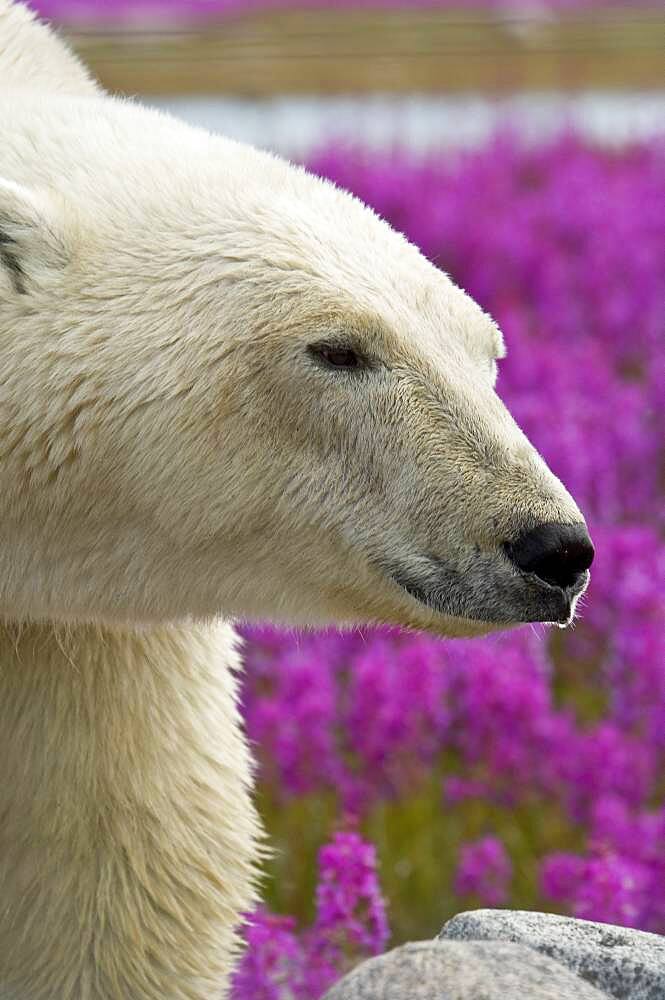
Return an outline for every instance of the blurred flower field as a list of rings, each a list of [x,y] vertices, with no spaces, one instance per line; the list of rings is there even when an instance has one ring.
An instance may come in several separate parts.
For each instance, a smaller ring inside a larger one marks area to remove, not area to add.
[[[215,18],[226,15],[240,15],[252,12],[285,9],[304,9],[341,8],[369,9],[392,8],[449,9],[455,11],[504,10],[513,15],[517,13],[538,16],[548,11],[564,13],[578,9],[585,10],[629,7],[625,0],[28,0],[46,18],[68,22],[84,21],[99,22],[122,20],[135,23],[154,18],[203,19]],[[654,0],[644,0],[643,7],[658,7]]]
[[[509,350],[497,387],[521,425],[585,510],[598,553],[579,623],[565,631],[529,627],[482,640],[447,642],[389,629],[287,635],[263,626],[245,626],[244,713],[259,762],[259,801],[274,851],[265,888],[266,908],[254,916],[247,933],[250,946],[235,981],[234,1000],[313,1000],[356,961],[404,940],[432,936],[455,911],[479,905],[543,908],[665,933],[665,142],[604,151],[568,134],[545,146],[526,147],[513,135],[499,135],[484,149],[414,161],[402,153],[385,156],[335,148],[316,156],[309,166],[364,198],[488,309],[504,330]]]

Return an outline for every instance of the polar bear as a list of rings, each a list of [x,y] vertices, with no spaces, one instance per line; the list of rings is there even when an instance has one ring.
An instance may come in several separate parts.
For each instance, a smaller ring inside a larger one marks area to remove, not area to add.
[[[528,621],[570,622],[594,553],[578,507],[517,427],[493,389],[502,338],[493,320],[401,236],[350,195],[267,153],[189,127],[164,114],[103,93],[58,38],[20,6],[0,0],[0,484],[0,996],[13,1000],[209,1000],[225,995],[241,913],[252,906],[262,834],[251,800],[252,769],[235,702],[239,653],[234,617],[307,625],[387,622],[447,635],[472,635]]]

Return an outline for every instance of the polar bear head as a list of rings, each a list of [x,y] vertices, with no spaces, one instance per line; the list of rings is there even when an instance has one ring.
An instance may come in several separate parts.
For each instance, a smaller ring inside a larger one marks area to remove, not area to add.
[[[37,101],[15,101],[12,149],[0,161],[0,330],[2,337],[0,472],[2,476],[0,609],[11,617],[142,622],[227,615],[300,624],[389,622],[445,634],[473,634],[526,621],[568,622],[587,580],[593,551],[578,507],[516,425],[494,390],[498,362],[505,350],[493,320],[400,235],[352,196],[277,158],[187,127],[164,115],[109,98]]]

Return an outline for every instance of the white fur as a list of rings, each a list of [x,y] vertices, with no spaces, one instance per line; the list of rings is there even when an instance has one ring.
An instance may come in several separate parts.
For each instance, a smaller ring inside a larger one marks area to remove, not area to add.
[[[490,318],[404,239],[352,197],[273,156],[184,125],[168,116],[101,93],[57,39],[19,7],[0,0],[0,500],[0,752],[8,776],[0,789],[0,996],[23,1000],[202,1000],[221,996],[233,959],[233,936],[241,912],[251,906],[258,826],[249,796],[250,768],[235,705],[233,616],[306,624],[391,622],[444,634],[471,634],[555,614],[549,590],[516,571],[503,554],[502,542],[543,521],[580,522],[580,511],[522,434],[494,392],[494,359],[502,353],[501,336]],[[329,371],[309,348],[342,338],[370,360],[370,367],[357,373]],[[409,595],[400,578],[418,579],[433,595],[429,605]]]
[[[28,7],[10,0],[0,0],[0,24],[2,87],[18,86],[24,89],[34,88],[38,93],[94,94],[100,90],[85,68],[57,37],[53,28],[39,23]]]

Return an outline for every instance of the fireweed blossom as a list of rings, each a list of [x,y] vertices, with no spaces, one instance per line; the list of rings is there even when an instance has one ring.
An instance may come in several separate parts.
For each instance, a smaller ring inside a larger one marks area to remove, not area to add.
[[[569,135],[534,149],[505,134],[479,151],[418,160],[332,147],[310,165],[366,200],[477,299],[501,324],[509,347],[497,388],[530,438],[585,510],[597,550],[589,593],[573,630],[527,628],[479,640],[446,642],[393,629],[290,634],[265,627],[245,627],[244,714],[259,762],[259,793],[273,822],[314,802],[330,811],[313,902],[315,914],[298,922],[260,912],[248,932],[249,948],[236,981],[234,1000],[316,1000],[351,964],[385,947],[388,933],[371,843],[359,833],[333,835],[341,817],[351,815],[379,841],[382,879],[398,888],[395,870],[407,863],[405,906],[419,912],[423,887],[433,880],[437,910],[418,936],[433,934],[447,916],[476,899],[487,905],[553,906],[573,915],[665,932],[665,364],[665,141],[604,152]],[[409,883],[427,859],[411,842],[425,823],[435,837],[456,830],[450,859],[435,845],[425,881]],[[397,856],[391,856],[383,831],[403,820],[409,833]],[[527,851],[531,851],[531,896],[519,895]],[[284,846],[298,865],[299,844]]]
[[[501,840],[494,836],[486,836],[480,840],[463,846],[455,880],[455,891],[461,896],[472,894],[478,898],[482,904],[490,907],[502,905],[508,900],[512,868],[511,861]]]
[[[321,995],[339,976],[362,958],[381,953],[389,937],[385,903],[378,885],[375,848],[353,832],[340,832],[319,853],[319,882],[316,894],[316,917],[311,926],[296,934],[293,918],[275,916],[262,909],[250,916],[246,936],[248,948],[233,980],[232,1000],[313,1000]]]
[[[317,890],[316,903],[317,907],[316,930],[341,950],[350,949],[362,954],[380,954],[388,939],[386,908],[378,883],[376,871],[376,854],[373,846],[364,842],[357,833],[339,833],[333,841],[321,850],[319,856],[320,880]]]

